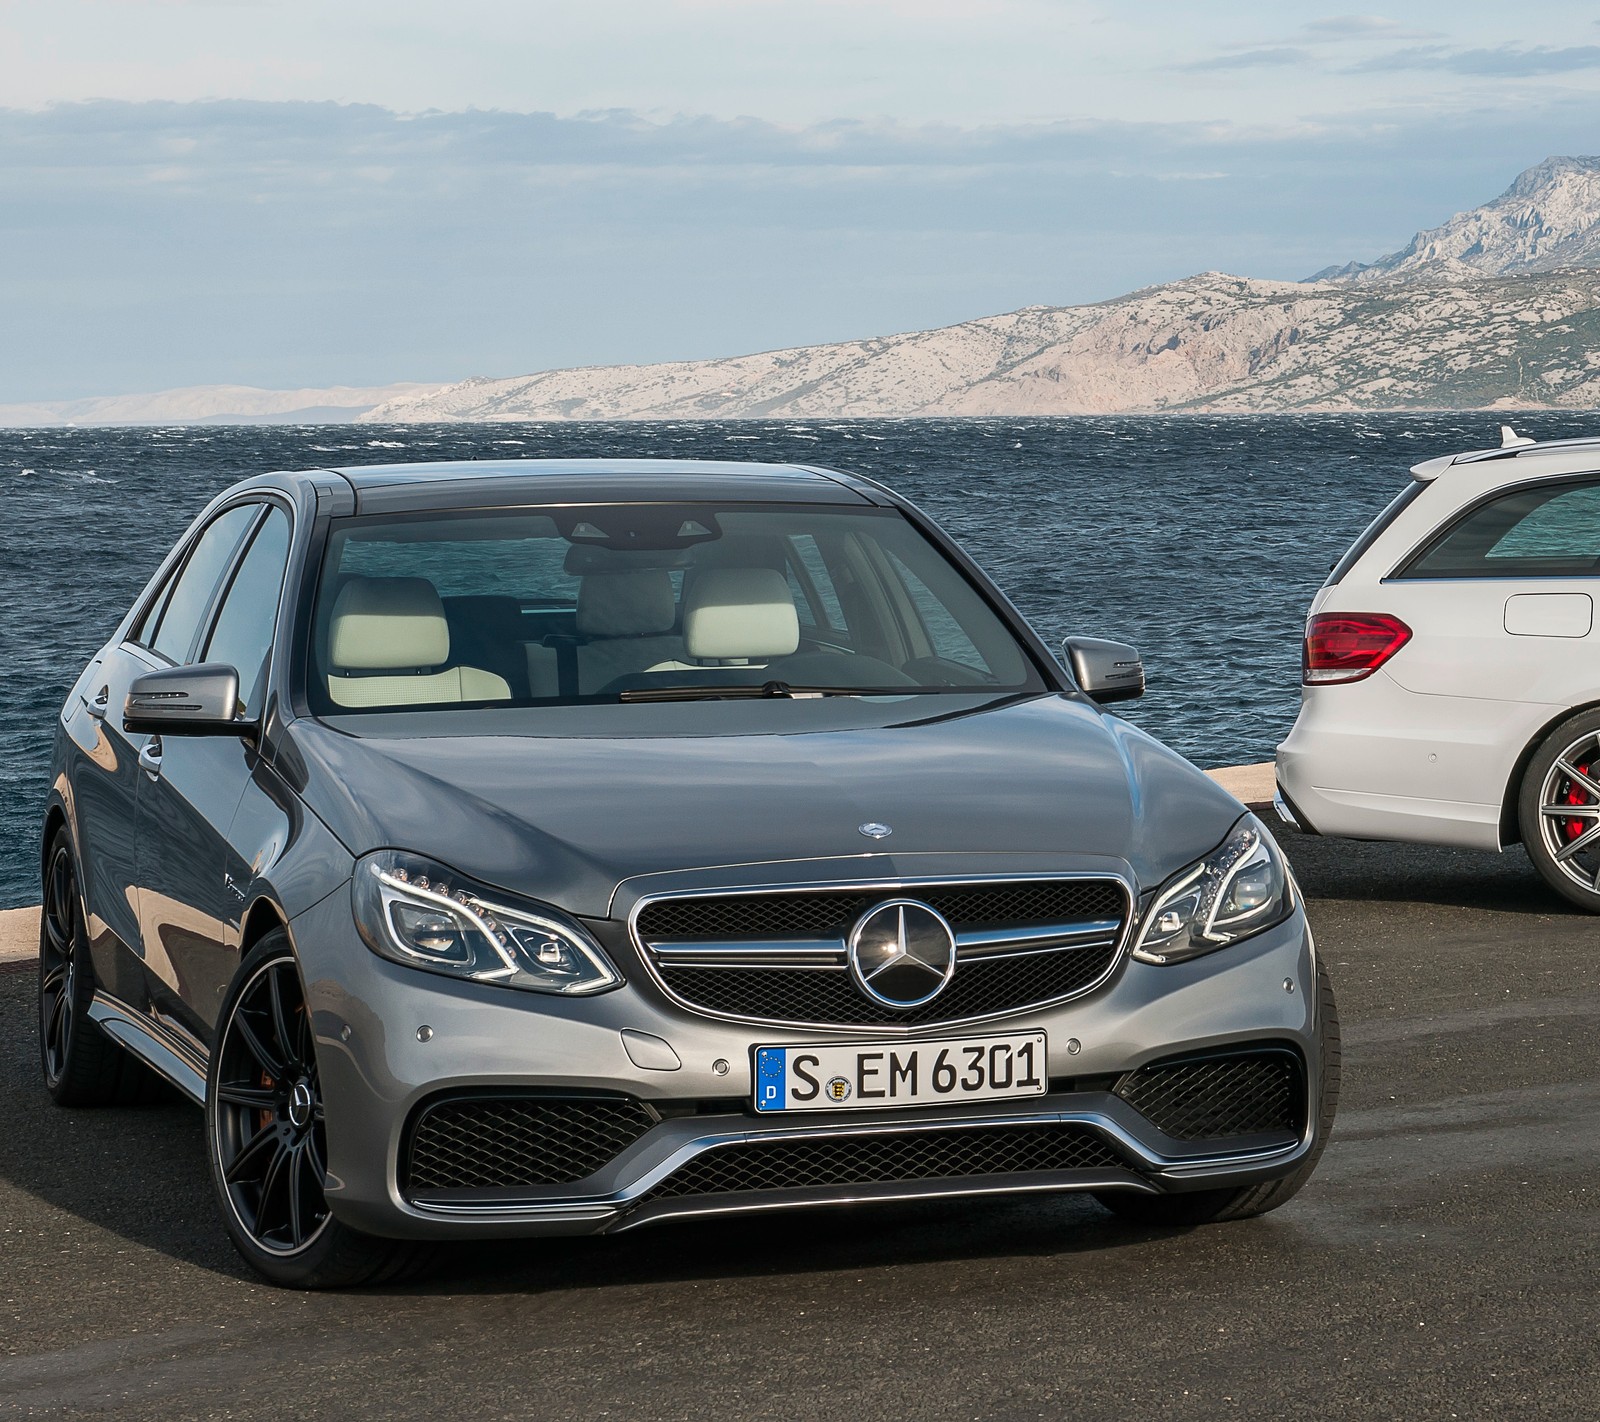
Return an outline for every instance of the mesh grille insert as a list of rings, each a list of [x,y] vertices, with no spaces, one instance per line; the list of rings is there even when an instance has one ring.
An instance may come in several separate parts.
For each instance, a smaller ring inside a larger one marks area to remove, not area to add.
[[[572,1183],[593,1174],[655,1125],[655,1117],[639,1102],[629,1097],[549,1098],[515,1096],[445,1100],[423,1106],[411,1133],[405,1176],[408,1192],[454,1189],[489,1189]]]
[[[966,1178],[1007,1173],[1129,1169],[1128,1161],[1098,1133],[1078,1125],[1040,1124],[910,1132],[767,1142],[752,1141],[705,1151],[657,1185],[644,1199],[812,1187],[831,1187]]]
[[[921,1025],[995,1015],[1074,995],[1096,984],[1115,964],[1127,902],[1122,885],[1113,879],[1017,881],[840,892],[793,892],[670,899],[646,905],[637,920],[637,932],[669,992],[693,1007],[734,1017],[796,1024]],[[850,929],[872,906],[902,894],[928,904],[944,916],[956,932],[1052,927],[1067,931],[1106,924],[1103,936],[1038,952],[1039,944],[1019,942],[1009,953],[1002,944],[993,956],[961,960],[948,987],[931,1002],[909,1010],[887,1007],[862,995],[845,969],[772,965],[679,963],[649,950],[679,942],[757,945],[768,940],[829,940],[838,948]]]
[[[957,929],[1009,925],[1020,926],[1122,918],[1126,904],[1121,886],[1112,880],[1047,880],[975,885],[915,886],[901,890],[713,896],[663,900],[647,905],[638,918],[639,935],[647,940],[666,938],[755,940],[793,936],[843,935],[874,903],[903,894],[933,906]]]
[[[1279,1049],[1152,1064],[1127,1075],[1115,1092],[1167,1135],[1184,1140],[1223,1138],[1270,1132],[1298,1133],[1303,1125],[1304,1093],[1299,1059],[1288,1050]]]
[[[868,1000],[857,991],[848,972],[841,970],[676,968],[661,964],[662,978],[679,997],[711,1011],[756,1018],[851,1024],[897,1023],[911,1025],[949,1021],[1001,1012],[1070,994],[1094,982],[1112,965],[1118,949],[1110,945],[963,962],[942,995],[920,1007],[898,1011]]]

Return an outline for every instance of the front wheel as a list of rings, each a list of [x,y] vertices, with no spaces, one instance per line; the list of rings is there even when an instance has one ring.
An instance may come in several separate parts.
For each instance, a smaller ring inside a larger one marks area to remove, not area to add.
[[[207,1139],[214,1183],[226,1228],[238,1252],[256,1271],[275,1284],[306,1289],[334,1288],[393,1280],[420,1259],[418,1245],[381,1239],[355,1231],[333,1217],[325,1197],[326,1128],[310,1015],[296,962],[286,934],[280,929],[266,936],[247,958],[223,1004],[209,1074],[206,1111]]]
[[[1588,711],[1570,718],[1551,733],[1535,753],[1524,775],[1518,799],[1518,817],[1523,843],[1532,863],[1548,884],[1569,901],[1590,912],[1600,914],[1600,712]]]

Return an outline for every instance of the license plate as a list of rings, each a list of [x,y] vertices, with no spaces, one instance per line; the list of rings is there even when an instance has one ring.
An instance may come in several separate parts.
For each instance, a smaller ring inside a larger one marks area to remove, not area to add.
[[[1017,1035],[882,1045],[840,1044],[811,1047],[757,1047],[755,1054],[755,1108],[761,1112],[887,1107],[976,1101],[1045,1094],[1047,1087],[1046,1036],[1038,1032]]]

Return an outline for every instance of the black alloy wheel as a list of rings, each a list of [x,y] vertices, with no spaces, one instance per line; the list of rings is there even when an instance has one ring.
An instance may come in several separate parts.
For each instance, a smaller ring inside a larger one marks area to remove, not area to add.
[[[326,1154],[325,1126],[308,1016],[293,956],[284,953],[256,967],[239,994],[217,1044],[218,1069],[213,1090],[217,1162],[229,1204],[238,1222],[259,1248],[275,1254],[293,1254],[307,1248],[330,1218],[323,1189]]]
[[[40,923],[39,982],[39,1047],[45,1085],[57,1105],[71,1107],[139,1103],[169,1096],[161,1080],[108,1037],[88,1015],[96,991],[75,858],[67,831],[63,827],[53,837],[45,862]]]
[[[75,1020],[78,990],[76,964],[81,914],[77,901],[76,878],[68,845],[59,842],[54,846],[45,876],[40,945],[40,1049],[47,1087],[54,1091],[66,1075]]]
[[[244,1260],[269,1281],[283,1286],[314,1289],[393,1281],[413,1271],[426,1257],[419,1245],[369,1236],[344,1225],[333,1215],[326,1196],[327,1128],[316,1050],[315,1032],[297,962],[285,931],[268,933],[247,957],[223,1004],[207,1084],[206,1125],[213,1177],[228,1234]]]

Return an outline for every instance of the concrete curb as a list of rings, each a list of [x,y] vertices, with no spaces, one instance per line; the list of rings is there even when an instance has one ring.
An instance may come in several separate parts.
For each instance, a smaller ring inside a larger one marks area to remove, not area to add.
[[[38,956],[39,907],[0,910],[0,968],[15,964],[32,963]],[[1205,772],[1242,802],[1253,807],[1270,804],[1275,792],[1274,767],[1272,762],[1220,768]]]
[[[35,906],[17,909],[0,911],[0,965],[31,962],[38,956],[39,909]]]
[[[1253,808],[1271,804],[1276,794],[1275,763],[1270,762],[1219,768],[1205,772],[1242,802]]]

